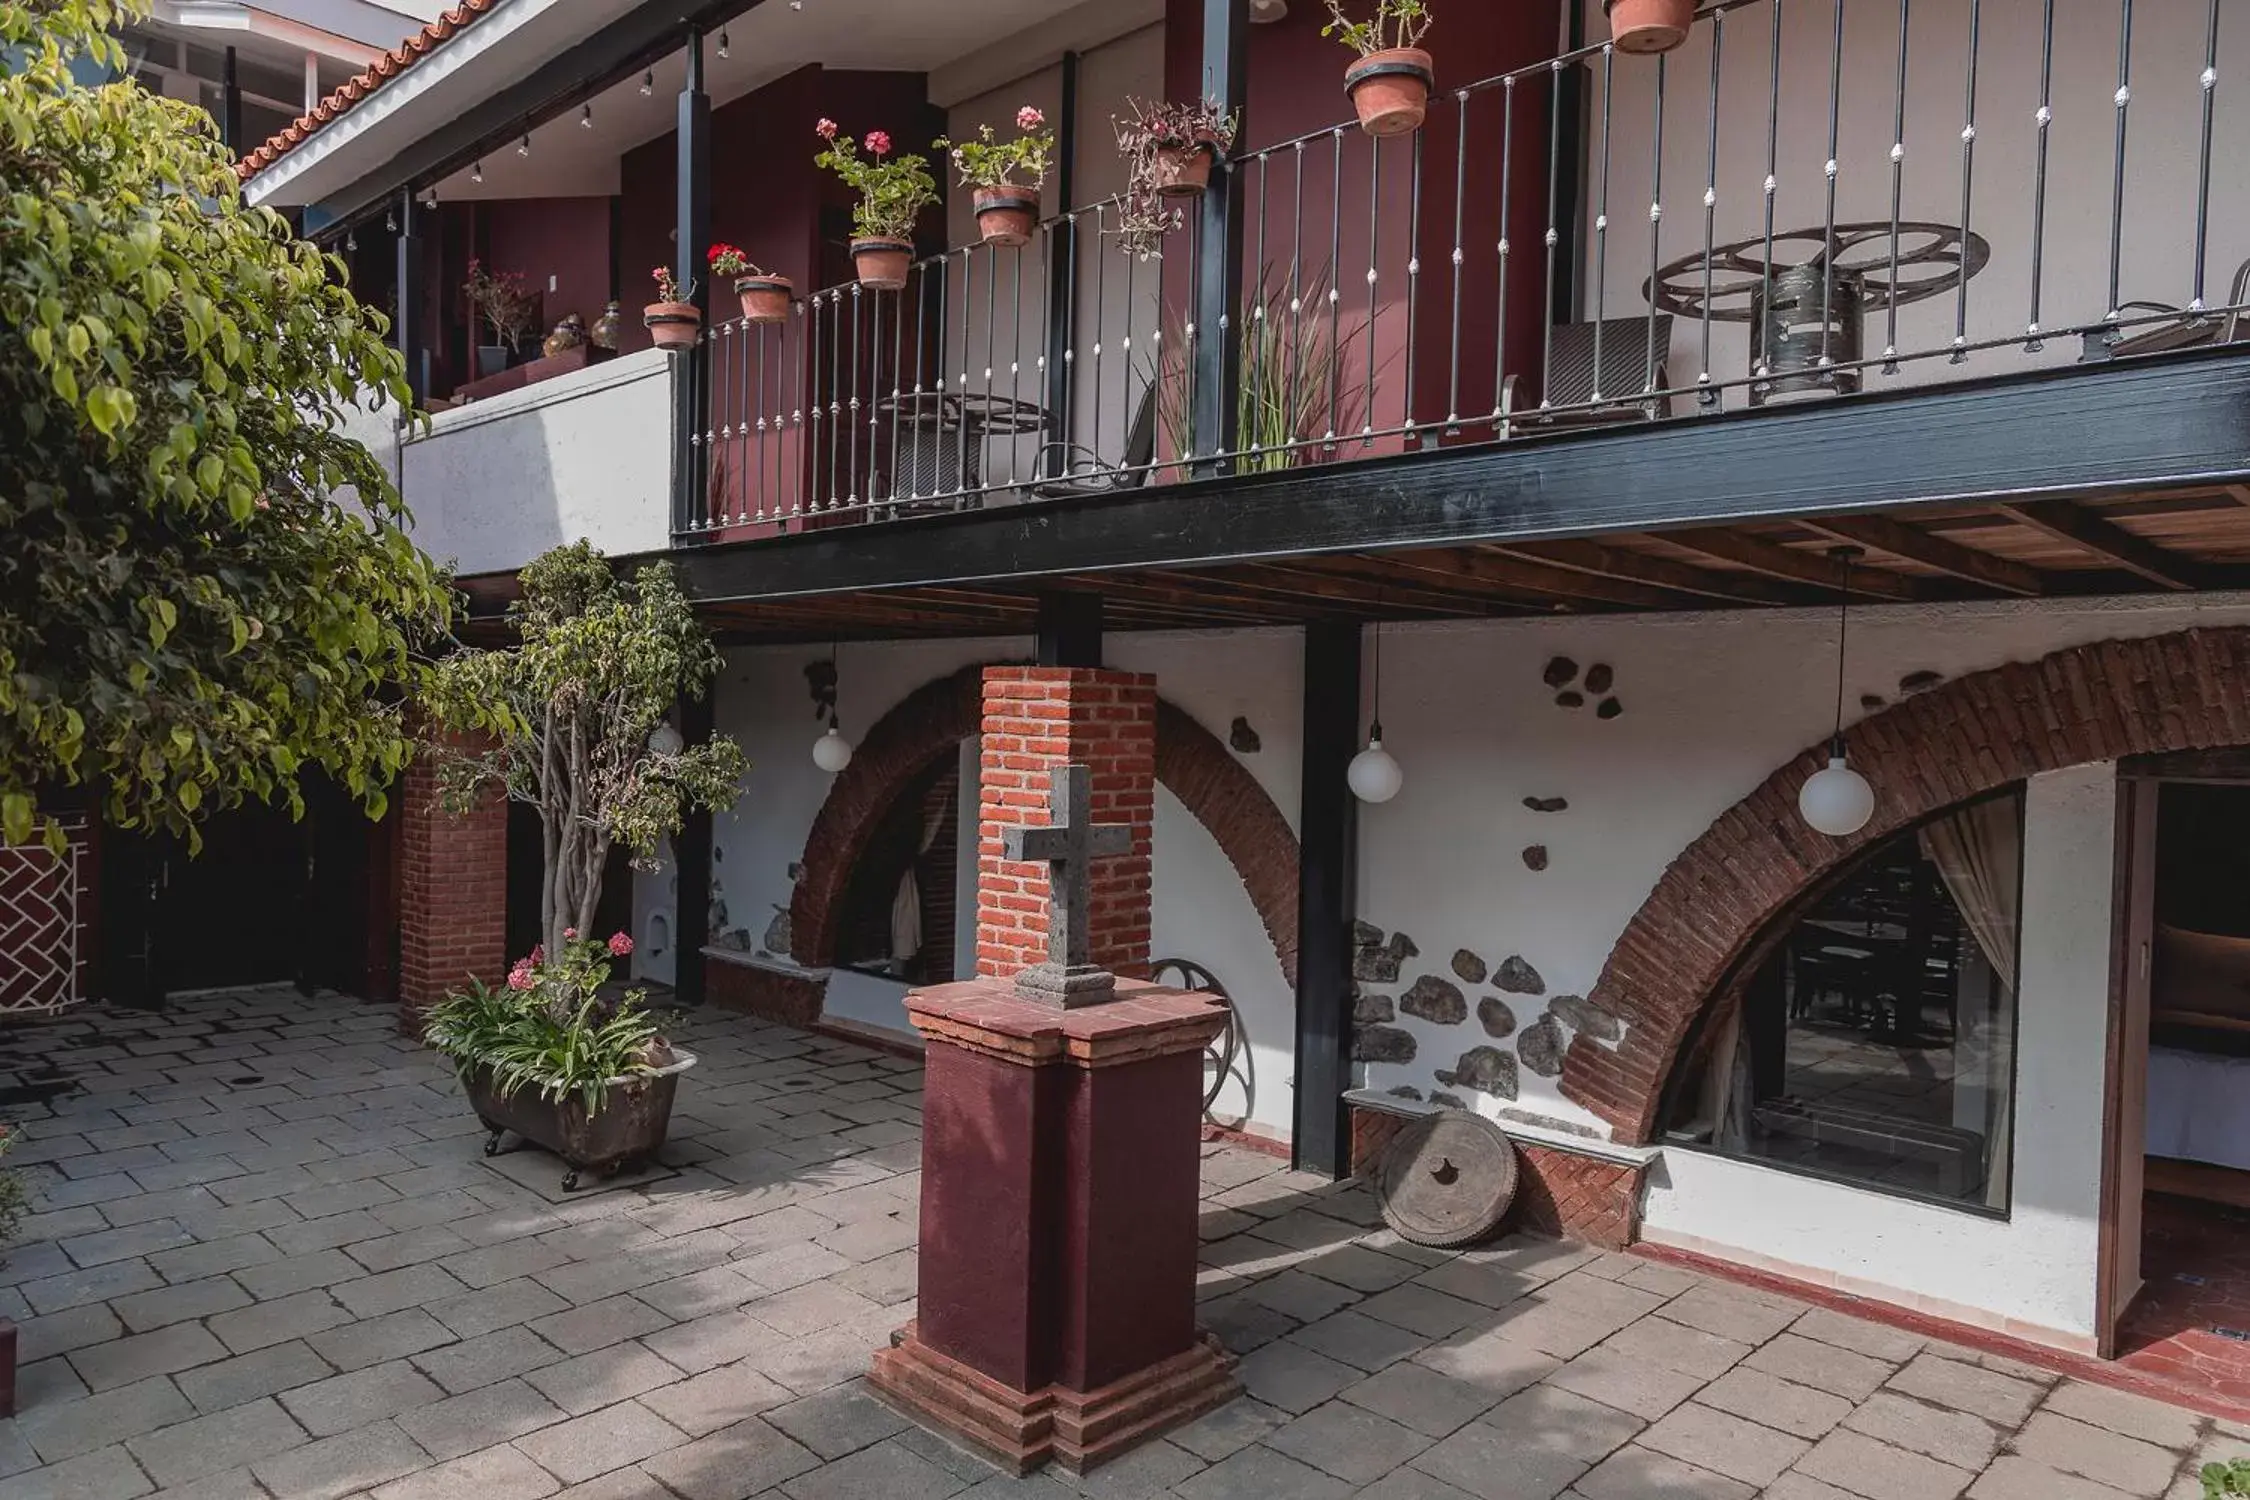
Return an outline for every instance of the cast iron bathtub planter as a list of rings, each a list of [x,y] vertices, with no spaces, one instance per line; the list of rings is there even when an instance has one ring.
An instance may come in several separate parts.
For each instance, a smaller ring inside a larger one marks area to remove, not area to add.
[[[649,1074],[610,1081],[601,1109],[590,1113],[578,1094],[550,1101],[529,1085],[504,1098],[497,1092],[490,1068],[473,1064],[461,1068],[460,1077],[472,1108],[490,1134],[483,1149],[487,1157],[501,1154],[503,1138],[511,1133],[562,1158],[567,1168],[560,1187],[566,1193],[578,1190],[583,1172],[604,1180],[648,1163],[665,1142],[680,1075],[696,1064],[696,1055],[673,1047],[671,1062]]]

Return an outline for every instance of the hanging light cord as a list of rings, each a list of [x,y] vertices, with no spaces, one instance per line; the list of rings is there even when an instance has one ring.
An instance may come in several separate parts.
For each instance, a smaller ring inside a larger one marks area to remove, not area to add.
[[[1380,742],[1382,735],[1380,716],[1381,642],[1381,623],[1378,618],[1374,623],[1372,651],[1373,657],[1373,702],[1374,712],[1371,722],[1369,737],[1371,742]]]
[[[831,650],[831,702],[829,728],[830,732],[839,732],[839,720],[838,707],[840,700],[840,641],[832,637]]]
[[[1834,555],[1841,565],[1842,581],[1839,609],[1839,627],[1835,705],[1835,720],[1831,743],[1831,757],[1839,759],[1844,757],[1842,734],[1851,576],[1854,549],[1838,548]]]

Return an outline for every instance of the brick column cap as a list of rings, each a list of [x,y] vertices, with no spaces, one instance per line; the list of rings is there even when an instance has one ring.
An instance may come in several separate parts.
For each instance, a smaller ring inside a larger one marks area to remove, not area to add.
[[[1064,1065],[1093,1069],[1206,1048],[1226,1025],[1226,1003],[1214,994],[1182,990],[1120,977],[1115,1000],[1067,1011],[1022,1000],[1010,980],[971,980],[911,991],[904,1001],[913,1025],[927,1038],[1024,1066]]]

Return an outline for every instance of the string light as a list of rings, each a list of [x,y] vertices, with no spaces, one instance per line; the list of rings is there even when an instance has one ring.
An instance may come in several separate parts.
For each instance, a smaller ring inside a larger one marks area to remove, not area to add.
[[[386,231],[395,234],[397,230],[397,224],[395,212],[386,210],[386,216],[385,227]]]
[[[579,123],[582,129],[592,130],[593,126],[590,103],[582,104],[582,111]]]
[[[527,131],[522,138],[518,148],[518,156],[527,158],[531,153],[531,144],[530,137]]]
[[[722,29],[718,40],[717,51],[718,58],[726,60],[729,56],[729,36],[726,30]]]
[[[653,95],[653,69],[644,72],[644,77],[640,86],[640,92],[644,97]]]
[[[481,159],[472,164],[471,179],[473,183],[483,183],[483,177]]]
[[[357,253],[356,231],[348,231],[345,243],[345,249],[347,253]]]

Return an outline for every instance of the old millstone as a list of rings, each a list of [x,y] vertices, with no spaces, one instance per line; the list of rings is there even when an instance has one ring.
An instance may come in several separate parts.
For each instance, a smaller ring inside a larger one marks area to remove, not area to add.
[[[1518,1070],[1516,1057],[1495,1047],[1479,1046],[1463,1052],[1452,1070],[1436,1070],[1433,1075],[1439,1083],[1452,1087],[1462,1087],[1480,1091],[1513,1101],[1518,1095]]]
[[[1394,1027],[1376,1025],[1359,1027],[1354,1032],[1353,1061],[1373,1063],[1405,1063],[1414,1061],[1417,1050],[1416,1039],[1409,1033]]]
[[[1525,1029],[1517,1039],[1517,1050],[1523,1065],[1537,1076],[1551,1078],[1561,1074],[1565,1042],[1560,1025],[1552,1015],[1543,1015],[1539,1020]]]
[[[1505,1038],[1515,1031],[1518,1023],[1513,1011],[1505,1002],[1494,996],[1486,996],[1479,1000],[1477,1008],[1478,1020],[1487,1034],[1495,1038]]]
[[[1547,1012],[1574,1031],[1604,1042],[1616,1042],[1623,1037],[1623,1024],[1617,1016],[1577,995],[1557,995],[1550,1000]]]
[[[1510,955],[1498,968],[1494,982],[1502,990],[1511,993],[1537,996],[1545,993],[1544,980],[1535,968],[1519,955]]]
[[[1467,1019],[1467,1004],[1462,991],[1452,984],[1435,976],[1425,975],[1420,978],[1399,998],[1398,1006],[1403,1013],[1440,1025],[1453,1025]]]
[[[1432,1248],[1451,1249],[1473,1244],[1495,1231],[1512,1203],[1519,1175],[1513,1145],[1503,1133],[1481,1118],[1464,1110],[1446,1109],[1411,1121],[1397,1133],[1378,1161],[1372,1184],[1386,1224],[1407,1241]]]
[[[1466,949],[1458,949],[1451,959],[1451,970],[1467,984],[1478,984],[1484,980],[1488,972],[1485,962],[1475,953]]]

